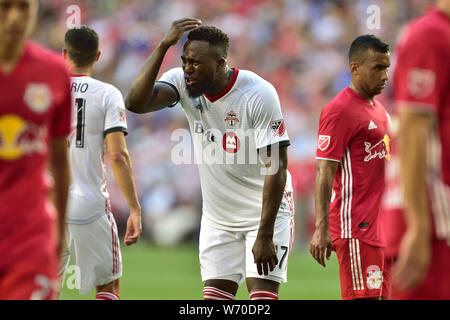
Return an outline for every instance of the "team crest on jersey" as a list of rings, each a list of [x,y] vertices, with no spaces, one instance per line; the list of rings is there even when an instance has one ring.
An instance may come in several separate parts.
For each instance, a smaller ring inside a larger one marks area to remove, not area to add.
[[[367,281],[366,281],[368,289],[380,289],[383,282],[383,274],[379,267],[376,265],[372,265],[367,268]]]
[[[46,84],[42,83],[30,83],[25,90],[24,97],[24,101],[29,108],[33,111],[37,113],[41,113],[46,111],[50,106],[52,102],[52,95],[50,90]]]
[[[317,148],[322,151],[324,151],[329,147],[330,143],[330,139],[332,138],[328,135],[319,135],[318,139],[318,143]]]
[[[234,110],[230,110],[227,114],[226,118],[224,120],[227,124],[228,126],[233,127],[239,123],[240,121],[237,116],[237,114]]]
[[[407,84],[409,92],[411,95],[417,98],[425,98],[429,96],[433,91],[435,87],[435,83],[436,75],[433,70],[426,69],[414,68],[409,71],[408,76],[408,84]]]
[[[284,121],[283,119],[279,120],[275,120],[270,122],[270,127],[275,137],[276,136],[283,136],[285,132]]]

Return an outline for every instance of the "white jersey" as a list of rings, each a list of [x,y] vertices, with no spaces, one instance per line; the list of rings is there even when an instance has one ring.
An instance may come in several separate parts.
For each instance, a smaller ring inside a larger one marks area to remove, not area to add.
[[[188,120],[194,144],[195,160],[198,164],[202,189],[203,205],[203,215],[218,228],[226,230],[250,230],[258,228],[261,216],[265,168],[258,155],[258,150],[275,145],[286,146],[290,144],[288,135],[285,129],[278,96],[275,89],[271,84],[251,71],[234,69],[234,76],[229,86],[222,93],[214,97],[202,96],[192,99],[188,94],[185,83],[183,69],[175,68],[163,74],[159,81],[169,83],[178,91],[179,99]],[[288,171],[286,185],[279,215],[291,216],[290,200],[292,195],[291,177]],[[272,154],[276,153],[277,149],[272,147]]]
[[[122,95],[118,89],[113,86],[86,76],[75,76],[71,78],[72,103],[72,130],[69,140],[69,158],[71,166],[71,180],[67,210],[67,222],[77,224],[90,223],[106,213],[109,207],[109,196],[106,187],[106,179],[105,166],[103,160],[105,141],[105,136],[109,133],[119,131],[127,133],[127,128],[124,103]]]

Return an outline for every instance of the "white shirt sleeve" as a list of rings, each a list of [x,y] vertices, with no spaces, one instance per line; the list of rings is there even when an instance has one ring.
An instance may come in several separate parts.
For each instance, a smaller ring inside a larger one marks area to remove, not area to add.
[[[185,86],[184,77],[184,73],[182,69],[183,68],[173,68],[164,73],[163,74],[158,81],[158,82],[162,82],[167,84],[171,86],[177,93],[178,97],[177,101],[168,107],[172,107],[176,105],[180,100],[181,95],[183,94],[186,89]]]
[[[121,92],[116,88],[111,86],[111,88],[107,93],[105,97],[105,113],[104,134],[105,136],[109,133],[117,131],[121,131],[127,134],[127,125],[124,101]]]
[[[286,131],[284,120],[281,111],[280,103],[277,92],[271,84],[268,84],[264,86],[260,86],[254,93],[251,99],[253,107],[251,114],[253,125],[255,132],[256,147],[258,150],[262,148],[275,145],[282,146],[290,145],[289,137]]]

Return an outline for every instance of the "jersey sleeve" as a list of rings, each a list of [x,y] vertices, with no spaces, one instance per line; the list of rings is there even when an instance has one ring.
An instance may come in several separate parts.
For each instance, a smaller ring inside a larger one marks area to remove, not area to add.
[[[436,113],[445,93],[446,87],[449,80],[450,70],[450,63],[446,56],[444,38],[432,33],[427,33],[422,32],[408,35],[406,39],[400,46],[394,77],[394,81],[396,106],[401,108],[406,107],[418,111],[429,111]]]
[[[120,91],[116,87],[111,87],[107,94],[105,98],[105,115],[104,132],[104,136],[112,132],[120,131],[125,133],[126,136],[127,132],[127,123],[126,118],[125,107],[123,97]]]
[[[320,116],[318,134],[316,155],[316,159],[330,160],[340,162],[349,143],[353,136],[353,131],[351,127],[351,119],[346,115],[342,109],[338,110],[330,110],[326,107],[322,112]]]
[[[174,107],[180,100],[180,92],[182,92],[185,90],[184,83],[184,73],[182,69],[180,68],[173,68],[163,74],[158,81],[166,84],[170,86],[176,91],[177,95],[177,100],[171,105],[167,107]]]
[[[284,119],[282,115],[279,98],[275,88],[271,85],[261,87],[255,92],[253,101],[252,116],[253,129],[255,130],[255,136],[256,148],[259,150],[267,147],[268,149],[272,146],[276,145],[280,147],[290,145],[289,137],[285,127]]]
[[[56,104],[55,109],[54,116],[51,123],[50,130],[50,135],[53,137],[65,137],[69,135],[71,131],[71,114],[72,108],[71,104],[70,77],[68,73],[64,67],[63,80],[61,89],[62,91],[61,98]]]

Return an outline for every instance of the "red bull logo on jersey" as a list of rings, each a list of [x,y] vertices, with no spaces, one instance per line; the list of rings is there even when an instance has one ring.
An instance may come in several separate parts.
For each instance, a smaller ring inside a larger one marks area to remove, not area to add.
[[[390,160],[390,155],[389,150],[390,152],[389,141],[389,137],[387,134],[383,137],[384,138],[374,145],[373,145],[369,142],[364,142],[365,150],[367,153],[366,157],[364,159],[365,163],[377,158],[381,159],[385,158],[386,160]]]
[[[45,142],[46,130],[31,122],[27,122],[19,116],[12,114],[8,114],[0,116],[0,159],[6,161],[13,161],[21,158],[21,157],[35,153],[45,154],[47,150],[47,147]]]
[[[52,95],[50,90],[46,84],[40,83],[31,83],[26,87],[24,97],[24,101],[29,108],[33,111],[37,113],[41,113],[46,111],[50,106],[52,102]]]

